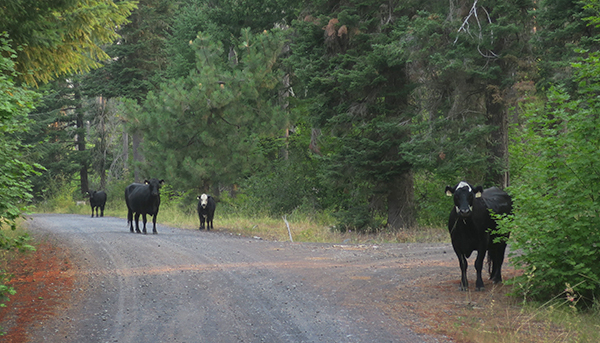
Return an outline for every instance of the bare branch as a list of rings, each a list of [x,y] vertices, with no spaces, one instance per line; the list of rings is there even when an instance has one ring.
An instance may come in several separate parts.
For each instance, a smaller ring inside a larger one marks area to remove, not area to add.
[[[456,33],[461,33],[459,32],[464,31],[470,35],[472,35],[471,34],[469,30],[468,31],[469,25],[468,21],[474,13],[476,17],[477,16],[476,11],[477,0],[475,0],[471,9],[469,13]],[[458,39],[458,35],[454,42],[455,45]],[[479,20],[478,23],[479,25]]]

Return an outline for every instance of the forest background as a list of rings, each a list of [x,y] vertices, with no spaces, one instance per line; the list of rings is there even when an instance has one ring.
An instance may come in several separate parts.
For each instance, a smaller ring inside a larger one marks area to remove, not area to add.
[[[326,219],[332,230],[367,233],[444,226],[451,204],[443,195],[444,187],[465,180],[477,185],[503,187],[514,197],[514,215],[503,219],[503,230],[511,230],[512,262],[525,273],[512,281],[520,295],[546,300],[569,289],[580,305],[597,307],[600,290],[600,224],[598,200],[600,196],[600,127],[598,29],[600,7],[597,0],[571,1],[558,0],[312,1],[269,0],[261,1],[160,0],[120,1],[69,0],[53,1],[1,1],[0,42],[2,46],[0,92],[1,147],[0,210],[4,227],[14,227],[15,219],[31,205],[41,206],[61,197],[83,201],[85,190],[106,190],[110,200],[121,203],[125,185],[154,177],[166,180],[162,197],[193,214],[197,195],[210,192],[219,202],[218,208],[244,216],[303,216],[315,221]],[[27,248],[25,238],[1,235],[3,249]]]

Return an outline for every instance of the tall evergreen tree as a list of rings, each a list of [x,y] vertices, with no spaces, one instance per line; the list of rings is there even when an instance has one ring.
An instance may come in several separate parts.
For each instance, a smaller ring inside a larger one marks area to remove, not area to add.
[[[319,150],[322,154],[325,177],[335,186],[331,191],[347,194],[339,209],[342,225],[362,229],[378,227],[371,219],[383,213],[389,228],[396,229],[411,227],[414,223],[413,184],[411,165],[404,159],[400,151],[400,145],[410,139],[409,125],[414,115],[414,108],[409,102],[409,96],[413,86],[408,76],[406,55],[389,49],[394,37],[390,34],[394,26],[407,8],[394,3],[383,5],[375,1],[348,1],[342,2],[318,2],[313,8],[312,12],[293,25],[298,34],[292,45],[291,69],[293,73],[292,86],[307,108],[313,125],[322,132],[332,132],[321,139]]]
[[[289,24],[296,14],[299,3],[291,0],[239,1],[186,0],[182,2],[176,17],[174,18],[170,36],[167,42],[167,48],[170,58],[166,77],[173,78],[184,77],[195,68],[196,62],[195,51],[188,42],[196,38],[197,33],[201,31],[210,35],[214,40],[223,42],[224,46],[223,53],[235,60],[237,52],[234,44],[234,40],[242,29],[249,28],[251,33],[258,33],[278,27],[284,27]]]
[[[76,179],[80,181],[80,188],[82,193],[88,190],[88,176],[90,160],[86,137],[88,130],[87,124],[86,105],[82,96],[79,77],[74,76],[69,79],[64,79],[53,81],[41,88],[44,94],[36,108],[30,112],[31,126],[27,134],[22,135],[23,142],[32,146],[29,155],[29,159],[45,166],[46,172],[41,175],[33,177],[34,195],[38,200],[51,196],[66,184]]]
[[[202,33],[191,43],[196,51],[196,68],[189,76],[165,83],[159,92],[150,92],[141,112],[135,118],[146,141],[144,152],[148,162],[145,168],[148,174],[161,174],[177,187],[188,189],[192,187],[206,192],[212,184],[232,184],[259,166],[261,155],[257,151],[261,137],[271,137],[280,133],[288,122],[288,117],[279,104],[278,93],[281,82],[281,73],[277,70],[278,58],[283,46],[282,32],[274,31],[253,34],[246,28],[235,42],[239,52],[237,64],[225,58],[223,43],[215,41],[210,35]]]
[[[538,89],[543,92],[549,87],[558,83],[564,84],[569,91],[573,90],[576,86],[571,65],[579,57],[575,50],[576,48],[598,50],[598,44],[594,38],[598,32],[598,28],[592,25],[587,25],[583,18],[597,15],[592,6],[586,6],[587,1],[545,0],[539,2],[535,16],[536,33],[531,43],[539,60],[537,64],[539,69],[537,77]]]
[[[139,105],[144,101],[148,92],[157,89],[163,78],[169,58],[165,49],[166,40],[177,9],[177,1],[141,0],[129,18],[129,23],[118,30],[120,37],[117,43],[106,47],[106,51],[110,58],[102,62],[103,67],[95,70],[85,76],[82,82],[84,93],[87,97],[100,97],[104,99],[124,97],[135,100]],[[132,144],[134,165],[134,177],[137,182],[142,180],[137,165],[144,160],[139,148],[142,143],[141,138],[143,134],[137,130],[135,125],[127,125]],[[123,122],[130,122],[132,118],[125,113]],[[129,142],[129,136],[122,137]],[[101,122],[100,118],[95,118],[96,122]]]

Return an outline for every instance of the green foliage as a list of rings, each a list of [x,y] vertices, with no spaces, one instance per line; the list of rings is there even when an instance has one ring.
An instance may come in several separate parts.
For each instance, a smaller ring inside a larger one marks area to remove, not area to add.
[[[578,57],[574,49],[598,49],[598,45],[594,38],[598,33],[598,29],[587,25],[584,20],[598,14],[596,1],[577,1],[545,0],[540,2],[536,12],[538,30],[532,45],[539,59],[537,64],[539,76],[538,88],[544,90],[555,84],[563,84],[568,92],[575,90],[576,84],[571,65]]]
[[[381,23],[379,10],[382,3],[374,1],[349,1],[331,9],[330,3],[317,3],[310,16],[305,17],[303,21],[294,21],[293,26],[298,33],[291,46],[293,52],[286,62],[293,73],[294,89],[299,89],[297,102],[293,102],[294,109],[308,115],[307,121],[327,134],[318,141],[314,150],[319,153],[322,183],[329,184],[328,190],[339,195],[340,202],[336,206],[340,220],[338,227],[370,229],[387,224],[395,229],[411,226],[411,214],[399,210],[412,208],[410,197],[399,196],[403,189],[411,188],[409,182],[402,182],[411,169],[399,150],[399,145],[408,140],[410,133],[408,124],[415,113],[407,98],[414,86],[408,77],[406,54],[392,51],[397,37],[389,33],[395,25],[393,20]],[[394,13],[394,18],[404,12],[401,6]],[[374,218],[388,215],[387,221]],[[406,206],[398,205],[405,202]]]
[[[196,64],[195,50],[188,42],[194,40],[200,31],[211,36],[214,40],[223,42],[225,48],[223,52],[224,56],[230,54],[235,54],[235,43],[230,40],[239,35],[240,30],[248,28],[254,34],[278,27],[282,27],[294,17],[299,2],[287,0],[241,1],[221,1],[216,3],[210,0],[185,0],[181,5],[171,27],[170,36],[166,44],[170,62],[166,74],[170,78],[186,77]]]
[[[170,28],[173,23],[178,2],[171,0],[138,0],[136,9],[132,11],[127,23],[119,27],[117,31],[120,37],[115,44],[105,46],[106,55],[111,56],[100,61],[102,67],[84,75],[82,82],[84,94],[90,97],[99,96],[111,98],[126,97],[141,102],[145,97],[148,91],[157,89],[159,83],[163,81],[163,73],[169,63],[170,57],[165,47],[167,43]]]
[[[124,23],[135,6],[136,1],[86,0],[43,1],[13,0],[1,4],[0,9],[0,32],[7,32],[13,41],[9,43],[16,52],[16,69],[19,73],[17,78],[31,85],[48,82],[59,75],[88,71],[99,66],[98,60],[109,58],[100,46],[112,42],[118,37],[115,31],[115,27]]]
[[[51,197],[64,186],[69,184],[77,175],[83,163],[88,163],[89,155],[87,151],[80,151],[76,149],[76,137],[85,132],[85,128],[76,129],[77,125],[78,114],[83,113],[83,103],[78,82],[79,78],[75,76],[68,81],[64,79],[55,80],[41,87],[42,96],[36,106],[29,114],[29,127],[26,133],[21,134],[21,141],[31,146],[26,155],[28,161],[39,163],[45,167],[45,171],[39,175],[32,176],[29,180],[32,182],[33,188],[34,201],[39,201],[44,198]]]
[[[14,78],[15,74],[13,58],[15,58],[14,52],[10,47],[9,41],[5,35],[0,35],[0,49],[4,52],[0,55],[0,229],[6,224],[14,228],[14,222],[26,207],[26,203],[31,199],[31,186],[27,178],[37,173],[35,169],[42,166],[28,164],[23,161],[23,147],[19,140],[19,135],[26,131],[29,121],[26,113],[33,108],[36,93],[29,90],[15,85]],[[2,57],[4,53],[8,54],[11,58]]]
[[[518,175],[510,191],[515,203],[514,216],[503,224],[512,230],[513,250],[521,252],[513,255],[511,262],[526,272],[512,281],[522,294],[536,298],[548,298],[561,293],[567,285],[572,285],[575,293],[583,297],[588,303],[600,296],[600,275],[597,268],[600,263],[600,212],[600,130],[600,101],[597,96],[600,82],[600,53],[591,53],[579,63],[572,65],[577,72],[578,92],[577,97],[572,97],[560,88],[552,88],[547,92],[548,99],[544,106],[531,105],[525,110],[523,126],[515,129],[511,152]]]
[[[7,236],[2,230],[8,227],[12,230],[16,230],[16,221],[27,208],[27,204],[31,198],[31,185],[27,177],[37,174],[36,168],[43,169],[38,165],[33,165],[23,162],[22,152],[25,147],[21,143],[17,137],[26,130],[28,123],[27,113],[34,105],[35,93],[25,88],[20,87],[15,84],[16,73],[14,61],[16,57],[15,52],[10,46],[10,41],[5,34],[0,34],[0,182],[0,250],[7,250],[17,249],[21,250],[34,249],[26,243],[29,238],[25,235],[20,235],[15,238]],[[12,289],[3,285],[5,275],[0,273],[0,304],[6,299],[7,293],[12,294]]]
[[[253,34],[247,28],[236,41],[238,52],[238,63],[223,58],[223,43],[214,41],[209,35],[200,32],[196,40],[192,43],[197,55],[196,69],[188,77],[170,81],[164,84],[159,92],[150,92],[141,113],[136,114],[137,129],[145,135],[144,151],[146,159],[151,162],[144,167],[148,175],[161,175],[179,189],[194,189],[206,191],[209,185],[232,184],[260,167],[264,159],[260,145],[263,139],[276,137],[284,133],[284,129],[289,123],[288,115],[279,104],[279,93],[282,76],[277,66],[284,40],[281,32],[275,31]]]

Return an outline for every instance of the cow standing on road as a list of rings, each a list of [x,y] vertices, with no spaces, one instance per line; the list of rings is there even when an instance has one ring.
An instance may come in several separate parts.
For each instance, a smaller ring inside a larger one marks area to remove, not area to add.
[[[87,193],[89,197],[92,212],[91,216],[93,219],[94,215],[94,208],[96,211],[96,217],[98,217],[98,211],[100,208],[100,216],[102,217],[104,216],[104,212],[105,204],[107,199],[107,195],[104,191],[100,191],[88,190]]]
[[[490,215],[490,209],[496,214],[509,214],[512,210],[512,202],[510,196],[505,192],[495,187],[483,190],[482,186],[473,187],[464,181],[454,187],[446,186],[446,194],[454,198],[454,207],[450,213],[448,226],[454,251],[458,258],[461,270],[461,284],[459,289],[463,291],[468,290],[467,270],[468,264],[467,260],[473,251],[477,251],[477,257],[475,263],[475,267],[477,275],[476,284],[476,290],[483,290],[482,269],[486,252],[488,252],[491,265],[490,278],[494,283],[502,282],[501,269],[507,244],[508,235],[501,235],[496,233],[497,223]],[[500,237],[499,243],[495,240]]]
[[[200,222],[199,230],[203,230],[205,226],[206,221],[206,227],[207,231],[213,228],[213,222],[214,214],[216,207],[216,203],[213,197],[207,194],[203,194],[197,198],[199,201],[197,209],[198,214]]]
[[[135,213],[135,217],[136,232],[141,233],[139,226],[139,216],[142,215],[143,225],[143,233],[146,234],[147,215],[153,216],[153,234],[157,234],[156,225],[157,216],[160,204],[160,196],[159,192],[160,186],[164,184],[164,180],[159,180],[154,178],[149,180],[145,180],[144,184],[137,183],[133,183],[126,187],[125,192],[125,199],[128,210],[127,220],[130,227],[130,232],[134,233],[133,224],[133,217]]]

